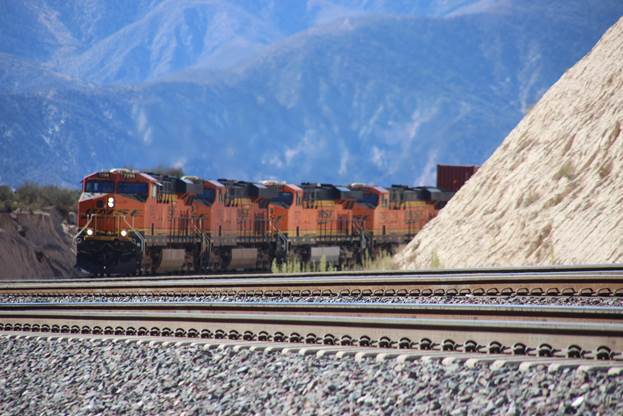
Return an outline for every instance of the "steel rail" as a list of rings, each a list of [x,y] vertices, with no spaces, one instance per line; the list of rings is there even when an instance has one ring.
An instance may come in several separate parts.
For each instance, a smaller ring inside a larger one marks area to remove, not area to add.
[[[623,296],[623,271],[609,271],[604,273],[569,271],[562,273],[543,272],[452,275],[388,274],[322,274],[311,276],[293,275],[285,277],[275,276],[249,277],[232,276],[195,279],[172,277],[154,280],[113,280],[17,282],[0,283],[0,295],[63,296],[81,295],[124,296],[142,295],[149,296],[204,295],[307,296],[401,296],[458,295],[530,295],[571,296],[575,295],[590,296]]]
[[[363,316],[386,317],[461,319],[482,320],[499,319],[514,320],[563,321],[584,321],[612,323],[617,322],[623,323],[623,308],[609,307],[575,306],[496,305],[404,303],[400,304],[376,303],[274,302],[212,302],[208,303],[188,302],[89,302],[61,303],[0,303],[0,312],[19,312],[44,311],[49,313],[62,311],[83,312],[138,312],[145,313],[166,312],[239,314],[243,313],[303,315],[312,316]]]
[[[596,265],[575,265],[512,267],[502,267],[439,269],[407,270],[373,271],[340,271],[324,273],[316,272],[288,273],[260,273],[238,272],[226,274],[215,274],[209,275],[201,274],[166,275],[154,276],[150,275],[114,277],[100,277],[53,279],[56,283],[68,282],[69,283],[98,281],[103,282],[152,281],[165,280],[201,280],[215,278],[233,279],[256,278],[280,278],[289,277],[341,276],[351,277],[366,276],[404,276],[419,277],[436,276],[441,278],[455,276],[470,276],[477,275],[484,276],[519,275],[524,276],[530,274],[538,275],[573,274],[588,275],[592,276],[614,274],[623,274],[623,264],[598,264]],[[44,284],[49,283],[52,279],[22,279],[18,280],[4,280],[0,285],[8,284],[39,283]]]
[[[523,355],[562,356],[579,358],[617,359],[623,350],[623,324],[620,311],[609,308],[586,308],[444,305],[375,305],[351,305],[345,310],[343,305],[322,304],[301,306],[303,313],[294,313],[281,305],[249,304],[246,309],[238,305],[198,305],[176,304],[160,306],[122,303],[124,304],[72,304],[68,305],[44,304],[0,305],[0,330],[8,331],[126,335],[193,337],[316,344],[373,346],[410,349],[500,353]],[[356,315],[358,306],[369,307],[370,315]],[[408,315],[409,308],[430,313]],[[445,315],[439,313],[447,306],[450,312]],[[317,308],[329,308],[321,311]]]

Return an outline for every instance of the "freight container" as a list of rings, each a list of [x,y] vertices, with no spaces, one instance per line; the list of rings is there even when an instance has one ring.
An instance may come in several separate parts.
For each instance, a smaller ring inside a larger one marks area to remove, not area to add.
[[[479,167],[474,165],[469,166],[453,165],[437,165],[437,188],[438,188],[444,191],[455,192],[461,188],[472,175],[476,173]]]

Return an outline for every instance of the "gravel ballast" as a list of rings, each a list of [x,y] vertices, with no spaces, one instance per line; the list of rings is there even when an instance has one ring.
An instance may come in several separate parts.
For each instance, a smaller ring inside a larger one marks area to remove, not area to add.
[[[487,414],[513,415],[530,414],[623,414],[623,375],[612,376],[604,372],[582,372],[568,369],[549,374],[545,366],[538,366],[523,372],[509,368],[493,371],[483,364],[471,369],[461,365],[445,366],[439,363],[418,361],[402,364],[392,360],[381,362],[370,360],[358,362],[351,358],[342,359],[254,352],[207,351],[196,345],[156,345],[101,342],[93,343],[88,340],[60,341],[0,338],[0,414],[70,414],[75,415],[98,414],[343,414],[448,414],[452,415]]]
[[[60,302],[64,303],[81,302],[132,302],[136,303],[149,302],[191,302],[195,303],[226,302],[272,302],[348,303],[379,303],[398,304],[403,303],[426,304],[481,304],[504,305],[546,305],[623,307],[623,297],[556,296],[478,296],[468,295],[462,296],[357,296],[247,296],[116,296],[24,296],[0,295],[0,303],[39,303]]]

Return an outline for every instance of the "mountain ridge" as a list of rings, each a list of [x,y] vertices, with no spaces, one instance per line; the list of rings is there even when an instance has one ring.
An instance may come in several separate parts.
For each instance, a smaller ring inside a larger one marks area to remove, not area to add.
[[[182,165],[187,172],[207,177],[228,176],[251,180],[278,178],[291,181],[318,180],[330,182],[433,183],[436,162],[477,164],[483,161],[537,99],[594,42],[611,18],[605,11],[623,14],[623,4],[611,1],[593,13],[587,3],[577,0],[569,4],[560,21],[541,11],[548,6],[524,1],[525,14],[473,13],[453,17],[373,16],[335,20],[275,42],[260,55],[231,70],[187,69],[167,74],[162,79],[132,84],[106,86],[51,71],[47,63],[14,61],[30,71],[23,79],[0,55],[0,77],[12,81],[9,92],[0,92],[0,109],[5,116],[0,122],[0,181],[16,185],[27,179],[74,186],[87,171],[118,166],[145,168],[161,164]],[[477,2],[456,0],[453,11]],[[262,9],[262,13],[277,17],[278,13]],[[422,7],[442,4],[431,0]],[[410,2],[390,3],[408,7]],[[516,8],[519,2],[505,2]]]

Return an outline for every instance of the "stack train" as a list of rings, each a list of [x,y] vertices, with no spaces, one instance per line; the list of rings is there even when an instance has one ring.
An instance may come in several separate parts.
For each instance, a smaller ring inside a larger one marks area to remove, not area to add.
[[[414,187],[395,185],[387,188],[362,184],[339,186],[328,184],[304,183],[297,185],[273,181],[257,183],[225,179],[207,180],[191,176],[178,177],[121,169],[93,173],[85,177],[78,207],[77,267],[94,275],[120,275],[180,272],[211,273],[239,270],[269,271],[274,261],[279,264],[287,262],[314,263],[322,259],[340,269],[347,269],[369,257],[374,259],[380,252],[394,253],[399,245],[407,243],[437,213],[476,170],[475,166],[438,166],[438,187]]]

